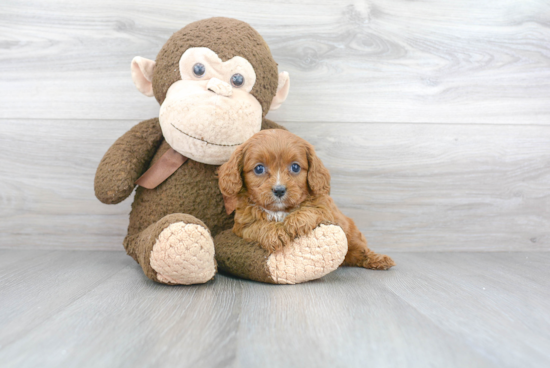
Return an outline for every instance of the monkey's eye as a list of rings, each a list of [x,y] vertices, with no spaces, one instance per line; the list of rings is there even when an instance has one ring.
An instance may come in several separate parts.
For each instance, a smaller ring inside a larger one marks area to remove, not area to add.
[[[256,175],[260,175],[264,173],[265,173],[265,169],[264,165],[260,164],[258,164],[254,169],[254,171]]]
[[[193,73],[195,76],[200,78],[201,77],[205,74],[205,67],[204,65],[200,63],[196,63],[193,67]]]
[[[299,164],[295,163],[293,163],[290,168],[291,172],[295,173],[299,173],[301,170],[301,168]]]
[[[231,84],[235,87],[239,88],[240,87],[244,84],[244,78],[241,74],[237,73],[231,76]]]

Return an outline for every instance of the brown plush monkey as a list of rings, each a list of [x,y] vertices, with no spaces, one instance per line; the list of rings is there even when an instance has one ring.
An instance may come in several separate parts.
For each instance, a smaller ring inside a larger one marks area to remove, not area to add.
[[[260,35],[246,23],[230,18],[211,18],[190,24],[174,34],[165,44],[154,61],[136,57],[131,63],[132,77],[138,90],[148,96],[155,96],[160,105],[160,117],[141,122],[116,141],[101,160],[95,176],[95,194],[105,204],[116,204],[127,198],[138,184],[131,212],[128,233],[124,241],[125,250],[139,263],[149,279],[166,284],[194,284],[206,282],[214,277],[217,267],[229,273],[254,280],[273,283],[297,283],[319,278],[337,268],[342,262],[347,250],[346,236],[340,227],[333,225],[322,225],[309,235],[297,239],[280,253],[270,255],[255,243],[248,243],[232,233],[233,217],[226,210],[216,174],[218,167],[226,161],[237,147],[259,130],[282,128],[264,117],[268,111],[279,107],[286,98],[289,88],[288,72],[279,73],[268,46]]]

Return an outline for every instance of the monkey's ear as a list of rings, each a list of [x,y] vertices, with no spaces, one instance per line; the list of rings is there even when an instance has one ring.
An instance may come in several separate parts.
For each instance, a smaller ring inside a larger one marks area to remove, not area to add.
[[[288,95],[290,86],[290,81],[288,72],[280,72],[278,78],[278,84],[277,91],[271,103],[270,110],[275,110],[279,108],[286,99]]]
[[[153,75],[153,71],[156,64],[155,61],[144,58],[138,56],[134,57],[131,63],[131,68],[132,78],[135,85],[140,92],[149,97],[154,96],[152,83]]]

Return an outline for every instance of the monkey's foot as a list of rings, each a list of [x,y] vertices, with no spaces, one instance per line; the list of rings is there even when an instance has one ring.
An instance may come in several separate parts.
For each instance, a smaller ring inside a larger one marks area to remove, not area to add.
[[[237,236],[229,230],[222,232],[216,236],[215,242],[216,250],[216,257],[220,270],[240,277],[262,282],[277,284],[295,284],[317,279],[335,270],[343,261],[347,252],[347,240],[344,232],[339,226],[331,225],[321,225],[306,236],[300,237],[284,247],[282,251],[271,254],[254,242],[248,242]]]
[[[300,237],[296,239],[291,243],[284,247],[282,251],[270,255],[267,260],[267,269],[276,284],[293,284],[300,283],[320,278],[333,271],[342,263],[347,252],[347,241],[345,233],[339,226],[333,225],[321,225],[312,231],[309,235]]]
[[[182,222],[178,222],[170,225],[163,230],[159,235],[151,251],[150,258],[150,265],[156,272],[156,277],[160,282],[170,284],[181,284],[185,285],[205,283],[214,277],[216,270],[216,264],[214,258],[214,247],[213,240],[208,230],[204,227],[198,224],[190,224]]]

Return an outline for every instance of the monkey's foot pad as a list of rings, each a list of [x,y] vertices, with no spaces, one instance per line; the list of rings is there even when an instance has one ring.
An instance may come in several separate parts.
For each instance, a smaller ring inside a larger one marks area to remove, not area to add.
[[[339,226],[331,225],[322,225],[317,228],[309,235],[298,238],[292,243],[288,245],[280,252],[274,253],[270,255],[267,261],[268,271],[276,284],[295,284],[317,279],[335,270],[344,260],[348,248],[346,236],[344,232]]]
[[[216,264],[214,258],[215,249],[211,235],[203,226],[195,224],[187,224],[180,221],[169,226],[162,231],[152,249],[150,259],[151,266],[157,273],[157,278],[160,282],[172,284],[182,284],[187,285],[204,283],[213,278],[216,272]]]

